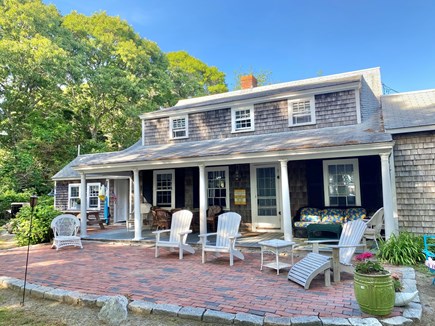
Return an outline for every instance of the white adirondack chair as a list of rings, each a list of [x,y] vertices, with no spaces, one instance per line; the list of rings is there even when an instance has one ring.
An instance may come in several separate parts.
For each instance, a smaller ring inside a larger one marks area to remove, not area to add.
[[[244,255],[240,251],[235,248],[235,243],[237,238],[242,235],[238,232],[241,220],[241,216],[238,214],[233,212],[229,212],[219,215],[217,228],[217,232],[213,233],[208,233],[199,235],[202,243],[202,263],[205,263],[206,257],[206,252],[225,253],[229,253],[230,257],[230,266],[233,266],[234,260],[234,256],[244,261]],[[216,235],[216,244],[207,244],[207,237],[211,236]]]
[[[151,232],[156,235],[155,258],[159,257],[159,247],[164,247],[172,249],[178,248],[179,252],[179,259],[183,259],[183,252],[186,251],[190,253],[194,254],[195,250],[188,244],[186,242],[188,234],[193,231],[189,229],[191,224],[193,213],[187,210],[181,210],[176,212],[172,215],[171,228],[166,230],[159,230]],[[169,233],[169,240],[161,240],[160,237],[163,233]]]
[[[83,249],[82,243],[80,238],[77,234],[80,227],[80,223],[79,219],[75,216],[70,214],[63,214],[55,217],[51,223],[51,228],[53,229],[54,237],[52,248],[56,247],[56,251],[57,250],[62,247],[69,246],[77,246]]]
[[[357,247],[366,247],[361,241],[367,226],[363,220],[355,220],[344,224],[342,232],[339,240],[325,240],[307,241],[313,244],[313,252],[318,254],[318,247],[319,243],[332,242],[338,241],[338,245],[328,245],[328,248],[332,249],[332,261],[329,266],[325,265],[325,260],[319,259],[315,260],[309,255],[302,259],[291,268],[288,275],[288,279],[302,285],[308,290],[310,283],[315,276],[320,273],[326,271],[326,268],[333,268],[333,278],[335,283],[340,282],[340,272],[348,272],[353,273],[353,267],[351,261]],[[311,266],[307,271],[307,265]],[[323,255],[317,255],[319,256],[330,257]],[[328,285],[326,278],[325,280],[326,285]]]
[[[384,209],[383,207],[379,209],[374,213],[374,214],[366,223],[367,227],[364,233],[363,240],[365,244],[367,240],[373,240],[375,243],[377,248],[379,249],[379,246],[377,240],[381,236],[381,232],[384,222]]]

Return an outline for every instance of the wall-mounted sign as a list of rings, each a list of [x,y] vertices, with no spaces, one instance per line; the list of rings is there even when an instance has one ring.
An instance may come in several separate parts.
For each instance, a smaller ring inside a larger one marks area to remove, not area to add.
[[[235,205],[246,205],[246,189],[234,189],[234,199]]]

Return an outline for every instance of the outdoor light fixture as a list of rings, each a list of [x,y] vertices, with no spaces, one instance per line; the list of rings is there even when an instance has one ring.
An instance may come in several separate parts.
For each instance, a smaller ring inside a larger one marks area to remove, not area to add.
[[[27,255],[26,259],[25,272],[24,280],[23,293],[23,298],[20,306],[24,306],[25,298],[26,283],[27,277],[28,262],[29,258],[30,238],[31,240],[32,225],[34,212],[34,208],[37,204],[37,199],[39,198],[35,195],[31,195],[29,203],[30,203],[31,210],[30,221],[28,236]]]

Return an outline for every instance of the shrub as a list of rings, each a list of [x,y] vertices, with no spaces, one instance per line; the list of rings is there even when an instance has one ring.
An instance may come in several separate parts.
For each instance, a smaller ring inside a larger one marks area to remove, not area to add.
[[[11,203],[14,202],[29,202],[30,196],[32,195],[32,191],[28,190],[25,191],[21,193],[16,193],[15,191],[11,190],[6,190],[8,191],[0,192],[0,219],[5,219],[7,216],[6,211],[11,209]]]
[[[397,265],[415,265],[419,262],[423,262],[426,258],[422,252],[423,248],[423,240],[421,236],[416,236],[411,233],[407,232],[400,232],[398,236],[393,234],[387,241],[381,240],[380,243],[380,247],[378,257],[392,264]]]
[[[32,231],[30,237],[30,244],[36,244],[45,242],[49,242],[52,237],[52,232],[50,226],[52,220],[62,213],[54,208],[53,205],[52,198],[46,199],[42,197],[34,208],[34,211],[32,225]],[[21,209],[16,218],[11,221],[13,226],[13,231],[16,235],[17,244],[21,246],[27,245],[29,238],[28,239],[30,225],[31,213],[31,206],[26,206]]]

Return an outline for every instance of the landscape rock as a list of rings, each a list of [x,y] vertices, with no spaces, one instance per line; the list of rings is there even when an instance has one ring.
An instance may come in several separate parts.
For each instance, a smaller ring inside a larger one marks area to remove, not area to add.
[[[127,319],[128,311],[127,312],[128,299],[123,296],[114,296],[107,301],[101,309],[98,315],[99,320],[103,321],[107,324],[115,326],[118,325]]]

